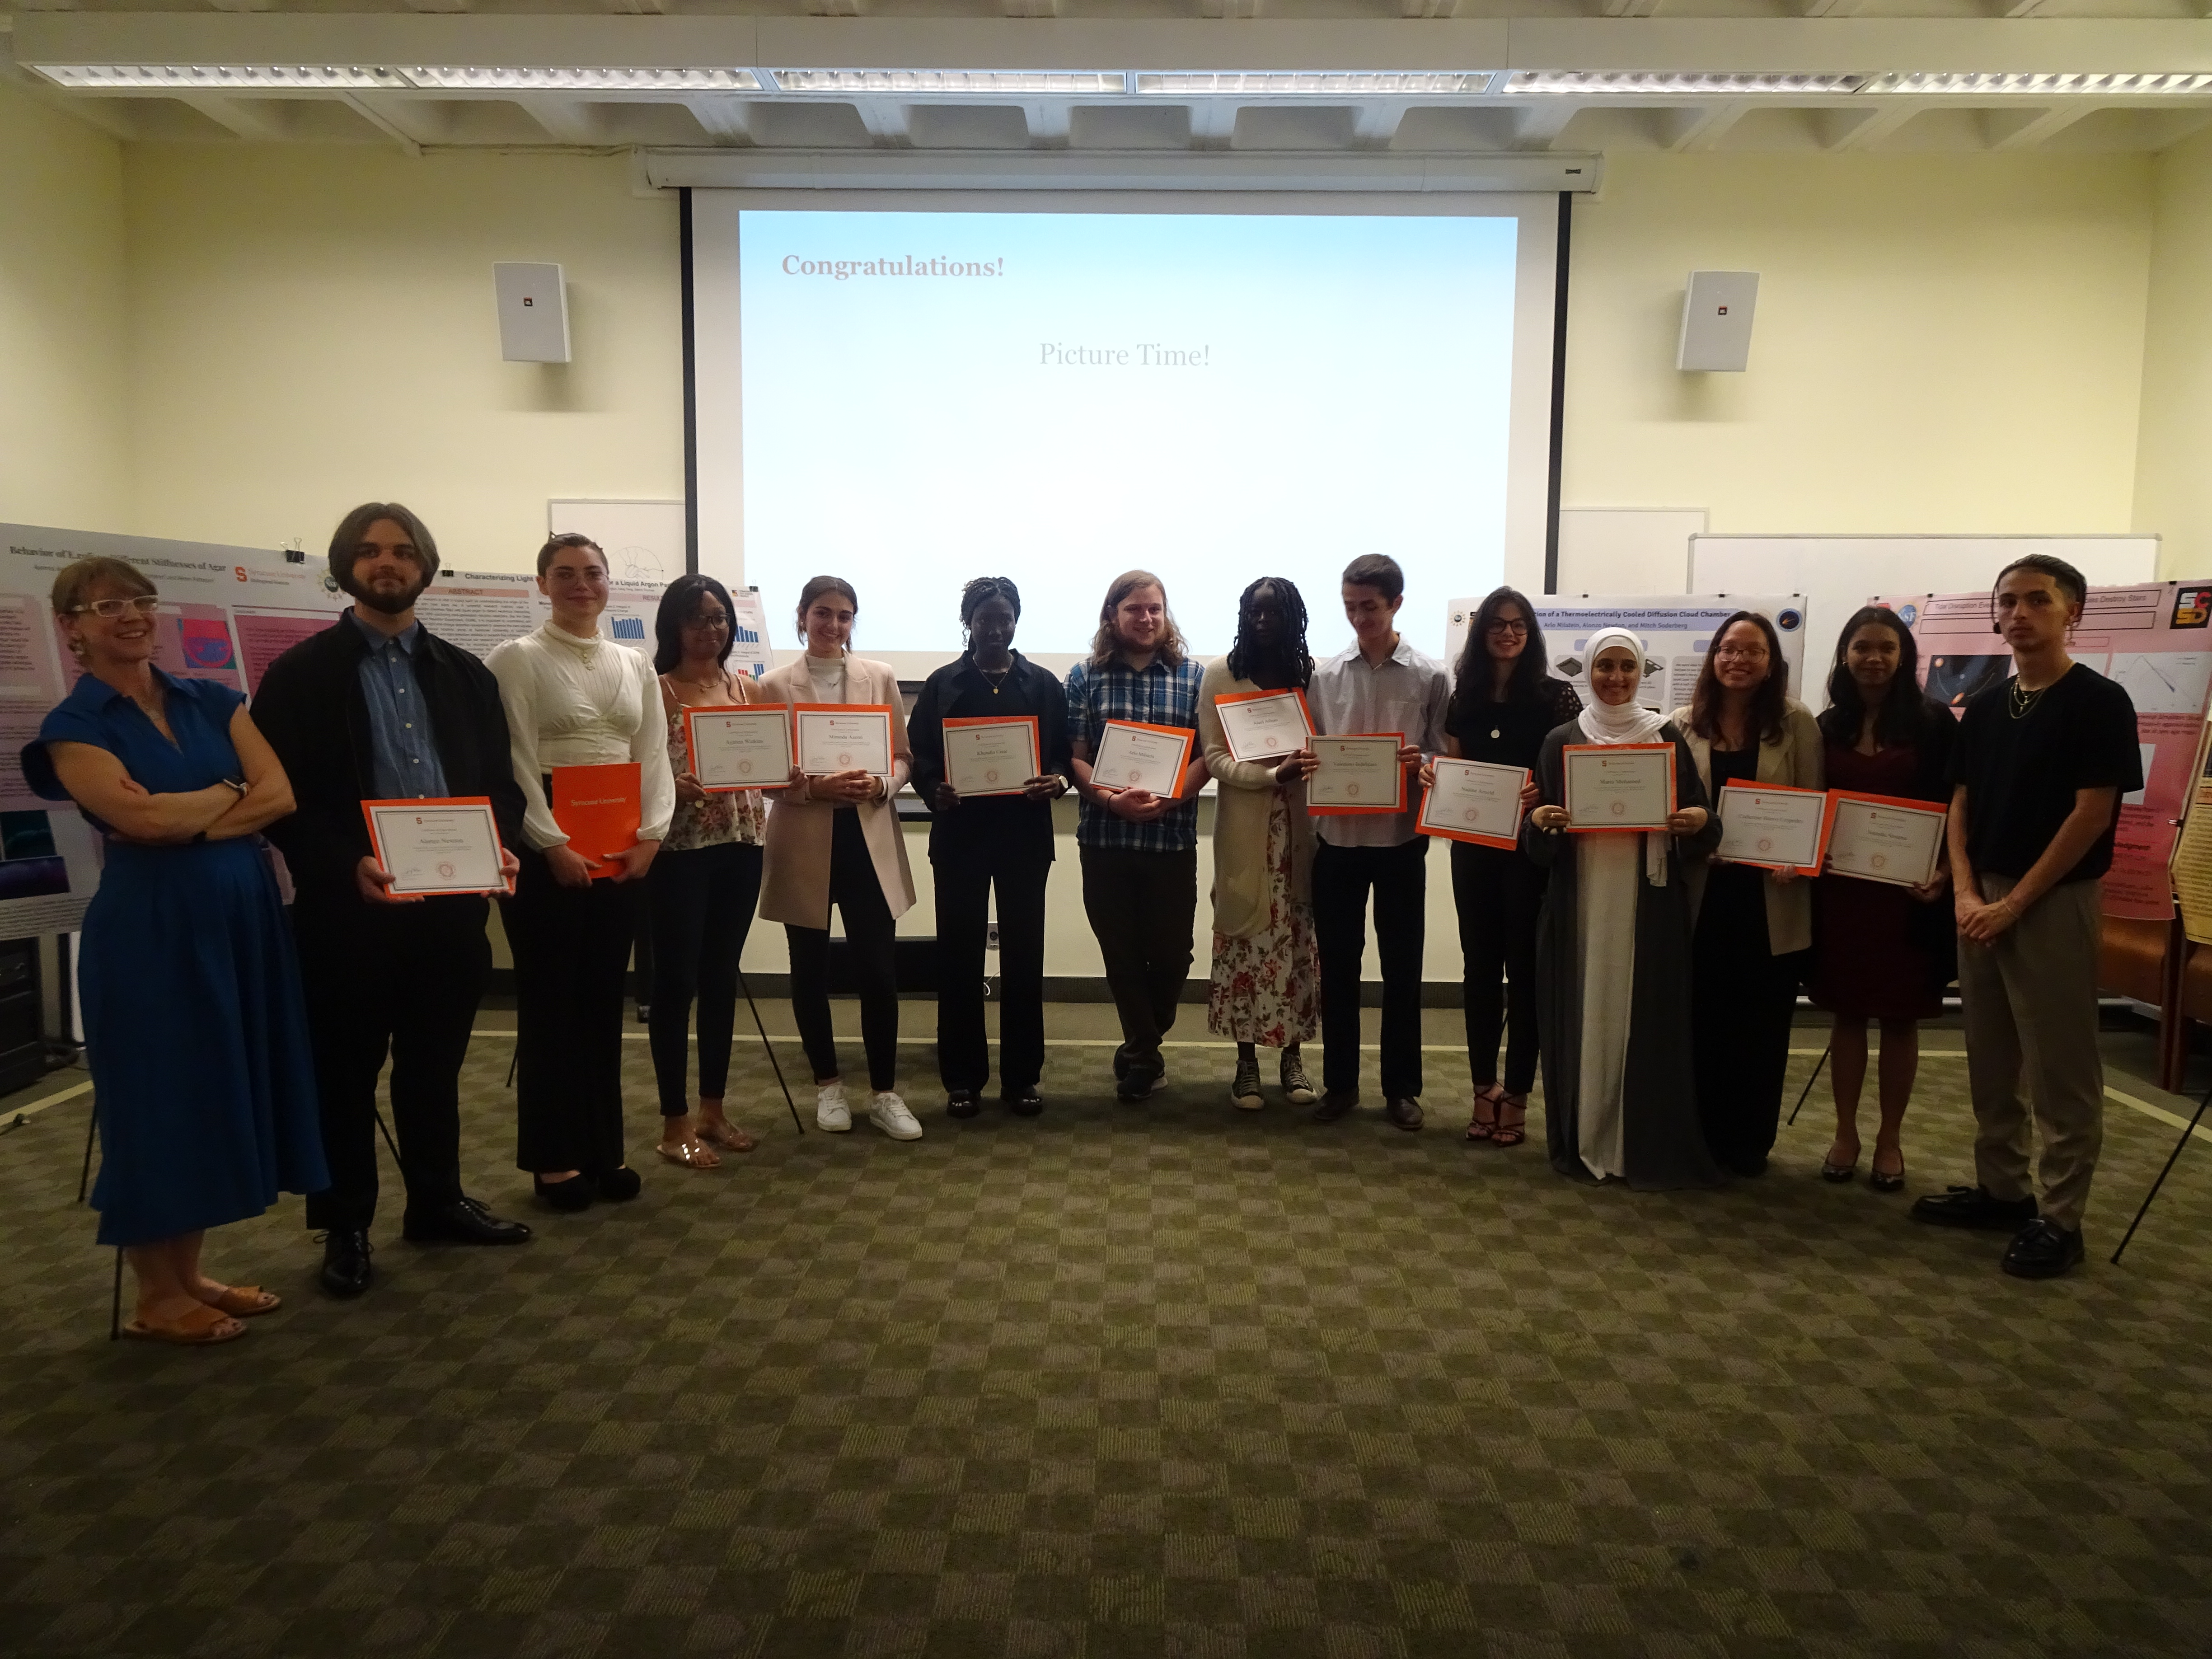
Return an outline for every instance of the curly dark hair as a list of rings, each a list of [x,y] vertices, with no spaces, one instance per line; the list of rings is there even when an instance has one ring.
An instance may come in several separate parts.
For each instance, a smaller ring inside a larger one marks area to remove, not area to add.
[[[1314,669],[1307,639],[1309,617],[1306,605],[1297,586],[1286,578],[1263,577],[1250,583],[1240,596],[1237,631],[1225,662],[1230,674],[1236,679],[1255,679],[1255,669],[1279,668],[1291,685],[1302,689],[1309,684]],[[1261,590],[1272,588],[1284,612],[1285,635],[1281,641],[1264,656],[1256,643],[1247,638],[1246,623],[1251,607]]]
[[[654,665],[659,673],[672,672],[684,658],[682,630],[684,624],[696,619],[704,599],[710,596],[720,601],[728,624],[718,662],[726,668],[735,639],[735,612],[731,597],[724,585],[709,574],[692,574],[677,578],[665,588],[656,612]]]
[[[1767,676],[1751,694],[1750,734],[1755,743],[1778,738],[1783,732],[1787,714],[1788,665],[1776,628],[1769,617],[1754,611],[1741,610],[1729,616],[1712,635],[1691,700],[1690,726],[1697,734],[1711,739],[1720,735],[1717,719],[1723,692],[1714,665],[1722,642],[1730,629],[1739,623],[1753,623],[1763,635],[1769,655]]]

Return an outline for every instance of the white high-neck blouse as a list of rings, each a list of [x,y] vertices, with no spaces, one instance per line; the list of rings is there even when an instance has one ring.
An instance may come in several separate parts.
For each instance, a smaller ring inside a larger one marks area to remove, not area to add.
[[[504,642],[491,652],[487,663],[499,684],[508,725],[514,772],[526,799],[525,838],[537,851],[568,840],[554,819],[543,787],[543,775],[555,767],[636,761],[641,763],[641,841],[664,839],[675,810],[674,785],[657,676],[649,660],[637,650],[602,639],[580,639],[549,622],[531,634]]]

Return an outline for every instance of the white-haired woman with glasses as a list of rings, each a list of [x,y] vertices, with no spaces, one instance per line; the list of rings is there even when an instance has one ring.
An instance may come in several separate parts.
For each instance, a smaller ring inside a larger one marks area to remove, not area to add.
[[[42,799],[73,800],[106,842],[101,881],[85,917],[78,977],[103,1156],[92,1200],[100,1216],[99,1243],[126,1250],[137,1279],[136,1312],[125,1334],[187,1346],[224,1343],[246,1334],[242,1320],[275,1310],[279,1298],[255,1286],[227,1286],[200,1271],[205,1230],[263,1213],[282,1191],[314,1192],[326,1186],[313,1065],[290,930],[257,831],[294,810],[289,781],[234,687],[212,679],[176,678],[155,665],[163,630],[155,586],[125,560],[94,556],[65,567],[53,585],[52,610],[83,675],[21,753],[26,779]]]

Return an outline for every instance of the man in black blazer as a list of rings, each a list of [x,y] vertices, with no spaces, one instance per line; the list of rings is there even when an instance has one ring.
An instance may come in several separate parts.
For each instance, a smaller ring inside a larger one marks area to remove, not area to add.
[[[524,1243],[531,1230],[498,1217],[461,1189],[459,1169],[459,1073],[491,967],[487,899],[476,895],[393,899],[391,877],[374,859],[362,802],[402,798],[489,797],[505,847],[520,846],[524,802],[513,776],[507,728],[495,680],[475,656],[431,635],[414,616],[414,605],[440,568],[434,542],[417,517],[398,503],[368,502],[348,514],[331,539],[331,577],[356,603],[331,627],[292,647],[266,670],[252,711],[289,776],[298,810],[265,831],[286,857],[296,890],[293,919],[315,1059],[331,1187],[307,1200],[307,1224],[325,1233],[322,1284],[334,1297],[358,1297],[374,1279],[368,1234],[378,1194],[374,1114],[376,1085],[389,1051],[392,1113],[407,1198],[402,1233],[409,1240],[500,1244]]]

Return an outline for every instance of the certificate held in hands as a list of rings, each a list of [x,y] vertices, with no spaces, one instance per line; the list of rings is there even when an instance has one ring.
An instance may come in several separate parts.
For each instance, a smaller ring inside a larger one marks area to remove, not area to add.
[[[1716,856],[1726,861],[1773,869],[1791,868],[1808,877],[1819,873],[1827,816],[1826,792],[1779,786],[1728,784],[1719,791],[1718,812],[1723,832]]]
[[[1663,830],[1674,809],[1675,749],[1671,743],[1607,744],[1568,744],[1562,750],[1565,803],[1571,833]]]
[[[1277,760],[1305,749],[1316,735],[1303,692],[1294,688],[1280,690],[1226,694],[1217,698],[1214,705],[1231,758],[1240,762]]]
[[[376,863],[394,878],[387,890],[394,897],[507,892],[508,889],[501,864],[501,848],[491,802],[484,797],[365,801],[362,804]]]
[[[793,761],[789,707],[780,703],[686,707],[684,714],[684,730],[691,774],[709,793],[732,793],[748,789],[778,790],[787,787]]]
[[[1415,826],[1421,833],[1509,850],[1516,848],[1522,812],[1522,791],[1529,775],[1528,769],[1439,757],[1433,763],[1434,781],[1423,795]]]
[[[1140,789],[1166,799],[1178,796],[1195,732],[1190,728],[1115,720],[1105,721],[1096,753],[1091,762],[1091,781],[1096,787],[1117,790]]]
[[[641,821],[641,772],[638,762],[554,767],[550,805],[556,823],[568,837],[568,848],[592,865],[592,879],[612,878],[621,869],[615,858],[636,844]]]
[[[799,769],[809,777],[860,770],[889,780],[892,764],[891,709],[886,705],[826,704],[793,704]]]
[[[1318,763],[1306,781],[1306,800],[1310,815],[1378,814],[1401,811],[1405,805],[1405,768],[1398,757],[1404,736],[1394,732],[1315,738],[1311,747]]]
[[[1038,720],[1033,716],[947,718],[942,722],[945,779],[962,798],[1022,794],[1028,781],[1040,774]]]
[[[1935,879],[1944,848],[1948,809],[1935,803],[1833,790],[1827,794],[1827,869],[1834,873],[1899,885],[1920,886]]]

